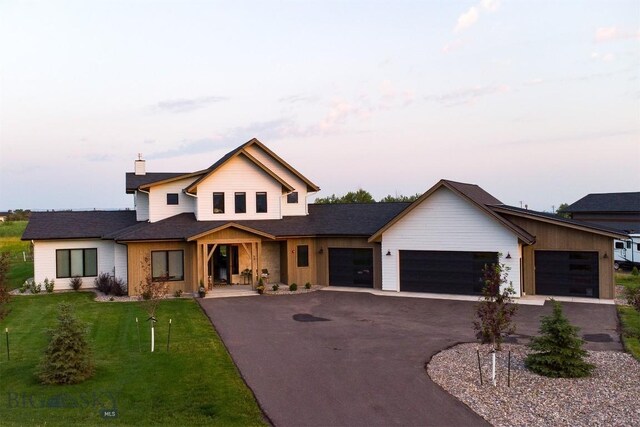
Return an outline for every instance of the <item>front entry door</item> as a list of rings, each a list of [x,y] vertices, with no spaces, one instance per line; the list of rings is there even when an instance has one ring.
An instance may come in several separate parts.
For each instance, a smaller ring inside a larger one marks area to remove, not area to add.
[[[218,245],[213,253],[209,267],[209,275],[212,277],[215,284],[226,284],[230,282],[230,267],[229,269],[230,262],[229,245]]]

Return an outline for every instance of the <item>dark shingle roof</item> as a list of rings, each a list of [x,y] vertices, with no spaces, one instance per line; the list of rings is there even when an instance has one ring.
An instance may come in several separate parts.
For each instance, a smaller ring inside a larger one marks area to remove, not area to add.
[[[447,180],[442,180],[478,204],[483,205],[490,205],[501,204],[502,202],[487,192],[476,184],[471,184],[458,182]]]
[[[22,236],[23,240],[69,239],[84,238],[101,238],[110,232],[128,227],[136,223],[136,211],[59,211],[57,212],[32,212],[26,228]]]
[[[156,239],[170,240],[175,239],[182,240],[228,224],[233,223],[279,237],[306,236],[369,236],[409,205],[408,203],[373,203],[369,204],[309,204],[309,215],[303,216],[292,216],[277,220],[197,221],[193,213],[184,213],[153,223],[141,223],[112,234],[108,237],[124,241]]]
[[[567,207],[563,211],[571,213],[576,212],[635,212],[640,213],[640,192],[623,192],[619,193],[609,193],[589,194]]]
[[[566,218],[552,213],[542,212],[501,204],[500,205],[488,206],[492,209],[502,215],[505,213],[511,212],[533,218],[531,219],[540,218],[546,218],[560,223],[573,225],[607,233],[619,234],[620,235],[627,235],[619,229],[611,228],[591,223]]]
[[[135,173],[130,172],[126,174],[126,193],[132,193],[141,186],[160,181],[167,179],[175,178],[183,175],[187,175],[190,173],[178,173],[174,172],[160,173],[147,173],[144,175],[135,175]]]

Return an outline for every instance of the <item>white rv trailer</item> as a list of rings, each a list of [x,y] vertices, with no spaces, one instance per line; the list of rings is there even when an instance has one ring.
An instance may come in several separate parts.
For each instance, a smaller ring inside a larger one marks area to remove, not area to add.
[[[634,266],[640,267],[640,234],[630,234],[630,239],[626,240],[614,240],[614,266],[615,270],[622,268],[631,268]]]

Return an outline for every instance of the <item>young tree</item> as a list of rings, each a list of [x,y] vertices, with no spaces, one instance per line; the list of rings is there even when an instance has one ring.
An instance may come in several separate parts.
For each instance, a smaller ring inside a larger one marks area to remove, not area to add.
[[[144,274],[144,278],[140,283],[138,290],[142,298],[140,302],[143,308],[149,316],[147,320],[150,322],[151,332],[151,353],[155,348],[155,330],[154,325],[157,320],[156,313],[161,300],[166,298],[168,291],[168,272],[164,272],[160,277],[154,278],[152,275],[149,256],[145,256],[141,263],[141,268]]]
[[[478,320],[474,321],[474,327],[478,332],[482,343],[490,343],[496,350],[500,351],[503,338],[515,332],[515,326],[512,322],[513,317],[517,311],[517,305],[514,303],[513,296],[515,292],[512,286],[508,281],[508,272],[509,268],[499,262],[489,265],[485,265],[483,269],[483,281],[484,285],[480,302],[476,307],[476,315]],[[501,286],[507,284],[508,282],[510,286]]]
[[[9,310],[6,306],[10,299],[7,281],[7,276],[9,268],[10,254],[7,252],[2,252],[0,255],[0,321],[4,319],[8,314]]]
[[[555,213],[560,216],[561,216],[565,218],[570,218],[570,214],[564,210],[569,206],[567,203],[561,203]]]
[[[533,338],[528,346],[536,352],[529,354],[525,360],[525,366],[532,371],[544,376],[551,377],[572,378],[585,377],[590,375],[595,366],[583,360],[588,353],[582,349],[584,341],[578,337],[579,328],[571,325],[563,313],[561,303],[553,301],[554,306],[552,314],[542,319],[540,330],[541,335]]]
[[[50,335],[50,341],[39,366],[37,374],[41,382],[45,384],[72,384],[79,383],[91,377],[94,371],[91,351],[86,338],[86,326],[73,315],[72,306],[66,302],[59,305],[58,323],[57,327],[48,331]]]

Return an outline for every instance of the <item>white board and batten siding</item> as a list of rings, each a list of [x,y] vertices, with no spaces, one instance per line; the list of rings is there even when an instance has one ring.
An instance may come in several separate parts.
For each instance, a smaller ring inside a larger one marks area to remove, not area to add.
[[[238,220],[281,219],[281,203],[282,185],[271,176],[244,156],[237,156],[229,161],[197,185],[197,221],[218,220],[229,221]],[[224,192],[225,204],[225,213],[213,213],[213,192]],[[267,192],[267,213],[256,213],[256,192]],[[235,192],[244,192],[246,196],[246,213],[235,213]]]
[[[149,194],[139,191],[134,192],[134,205],[136,212],[136,221],[145,221],[149,220]]]
[[[410,212],[382,234],[382,290],[399,291],[399,250],[408,250],[498,252],[502,254],[501,262],[510,268],[508,279],[512,283],[517,296],[520,297],[520,246],[516,235],[478,208],[446,188],[441,187]],[[511,259],[505,259],[507,254],[511,254]],[[387,256],[387,251],[392,254]]]
[[[259,146],[252,145],[247,148],[247,152],[268,168],[274,173],[294,188],[294,191],[298,192],[298,203],[287,203],[287,194],[281,195],[282,216],[302,216],[308,214],[307,203],[307,185],[300,178],[263,150]]]
[[[105,273],[120,278],[126,283],[127,279],[127,261],[126,246],[117,244],[110,240],[92,239],[86,240],[60,240],[34,241],[34,279],[36,283],[43,283],[45,278],[55,279],[55,290],[71,289],[69,282],[71,278],[57,278],[56,265],[56,250],[63,249],[97,249],[97,268],[98,274]],[[94,280],[95,276],[91,277],[82,277],[82,288],[95,288]]]
[[[188,178],[151,187],[149,194],[149,221],[154,222],[183,213],[191,213],[195,212],[196,204],[196,198],[185,194],[183,190],[197,178]],[[171,205],[167,204],[167,194],[178,194],[178,205]]]

